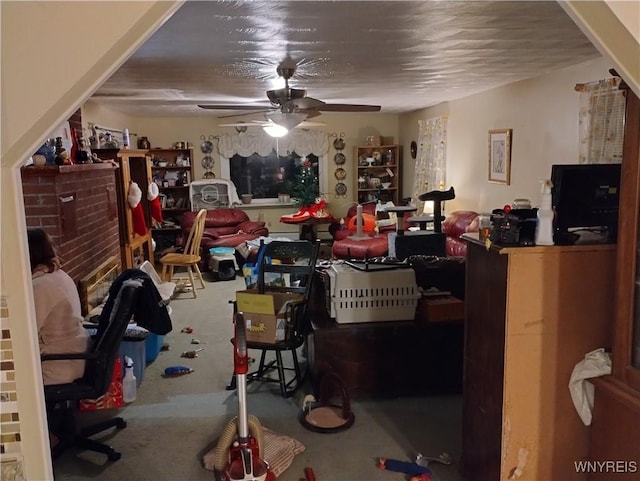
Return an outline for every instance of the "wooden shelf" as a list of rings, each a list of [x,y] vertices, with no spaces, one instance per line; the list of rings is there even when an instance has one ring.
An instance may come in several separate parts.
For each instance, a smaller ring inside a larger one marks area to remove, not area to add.
[[[163,216],[175,216],[191,209],[189,191],[189,185],[194,178],[193,165],[193,149],[152,149],[148,152],[152,160],[152,171],[153,181],[158,184],[160,194],[166,198],[171,197],[177,202],[181,198],[183,207],[179,208],[163,208]],[[168,186],[168,178],[177,181],[180,185]],[[167,162],[166,166],[159,166],[158,162]]]
[[[354,160],[356,168],[355,183],[354,182],[355,200],[360,203],[369,202],[375,200],[376,194],[380,192],[380,201],[384,202],[391,201],[396,205],[400,205],[401,195],[401,147],[398,145],[389,145],[371,146],[356,146],[354,150]],[[384,178],[388,178],[392,185],[387,188],[373,187],[369,187],[368,182],[371,177],[380,179]],[[372,157],[377,164],[371,166],[364,160]],[[363,179],[365,183],[365,187],[361,187]]]

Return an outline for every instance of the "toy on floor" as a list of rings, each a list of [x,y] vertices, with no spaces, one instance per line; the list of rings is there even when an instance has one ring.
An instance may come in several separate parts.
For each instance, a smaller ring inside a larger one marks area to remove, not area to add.
[[[191,373],[195,370],[186,366],[170,366],[172,367],[167,367],[164,371],[163,377],[175,377]]]
[[[304,471],[305,473],[305,478],[300,478],[300,481],[316,481],[315,473],[311,467],[305,467]]]
[[[205,349],[203,348],[199,348],[199,349],[187,351],[182,352],[181,357],[186,358],[194,358],[198,357],[198,352],[199,352]]]
[[[406,462],[393,459],[389,459],[385,457],[380,457],[378,467],[386,470],[403,473],[412,476],[411,481],[427,481],[431,480],[431,470],[427,467],[421,466],[412,462]]]
[[[430,462],[437,462],[445,465],[449,465],[453,463],[452,457],[447,453],[442,452],[438,457],[430,457],[424,456],[418,452],[415,463],[421,466],[428,466]]]

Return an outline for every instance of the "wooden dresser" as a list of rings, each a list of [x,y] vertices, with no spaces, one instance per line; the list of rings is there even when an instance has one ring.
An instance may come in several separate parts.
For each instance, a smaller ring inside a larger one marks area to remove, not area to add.
[[[313,283],[311,329],[307,344],[312,373],[315,377],[329,369],[335,371],[342,379],[351,397],[356,398],[375,396],[388,397],[423,394],[461,394],[462,383],[463,319],[440,322],[425,321],[418,312],[415,320],[337,324],[330,316],[325,307],[324,287],[321,280],[317,279]]]
[[[467,240],[465,338],[464,359],[463,470],[468,481],[492,481],[514,479],[531,481],[584,480],[587,475],[576,472],[574,461],[585,460],[589,451],[589,428],[582,423],[571,400],[568,385],[573,367],[595,348],[610,346],[613,303],[616,247],[611,244],[537,247],[487,248],[477,240],[477,235],[464,235]]]

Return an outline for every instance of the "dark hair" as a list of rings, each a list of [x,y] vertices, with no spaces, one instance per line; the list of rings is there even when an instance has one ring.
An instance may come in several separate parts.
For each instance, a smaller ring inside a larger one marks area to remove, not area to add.
[[[33,272],[38,265],[43,265],[47,267],[49,272],[53,272],[55,269],[60,267],[60,262],[57,256],[56,251],[50,236],[41,228],[27,228],[31,271]]]

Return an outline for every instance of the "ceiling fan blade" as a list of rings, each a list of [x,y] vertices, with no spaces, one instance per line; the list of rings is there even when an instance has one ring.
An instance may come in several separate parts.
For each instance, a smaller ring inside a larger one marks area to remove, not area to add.
[[[221,127],[259,127],[265,124],[266,123],[251,123],[241,122],[238,122],[234,123],[229,123],[219,124],[216,126]]]
[[[320,111],[331,112],[377,112],[381,110],[381,106],[370,105],[352,104],[324,104],[315,108]]]
[[[321,115],[321,111],[320,113],[317,109],[311,109],[305,110],[307,109],[301,110],[303,109],[297,111],[300,113],[303,113],[307,115],[307,119],[310,119]]]
[[[282,108],[286,108],[291,106],[295,106],[298,110],[316,109],[321,106],[326,104],[324,102],[315,98],[307,97],[297,99],[293,99],[286,103]]]
[[[252,121],[251,123],[243,122],[230,123],[220,124],[216,125],[219,127],[262,127],[269,124],[269,122],[263,121]],[[322,122],[315,122],[304,121],[293,128],[304,128],[323,127],[327,125]]]
[[[247,104],[231,105],[209,104],[198,104],[199,108],[210,110],[233,110],[237,111],[242,110],[246,110],[269,109],[273,106],[262,104]]]
[[[327,125],[323,122],[308,121],[304,121],[295,128],[304,128],[319,127],[323,127]]]
[[[266,109],[264,110],[260,110],[247,112],[231,114],[219,116],[215,117],[220,119],[224,118],[228,118],[237,117],[248,116],[258,114],[263,114],[270,111],[270,109]]]
[[[278,105],[282,105],[286,103],[291,100],[300,99],[304,98],[306,94],[306,90],[287,87],[275,90],[269,90],[266,92],[269,100],[274,104]]]

